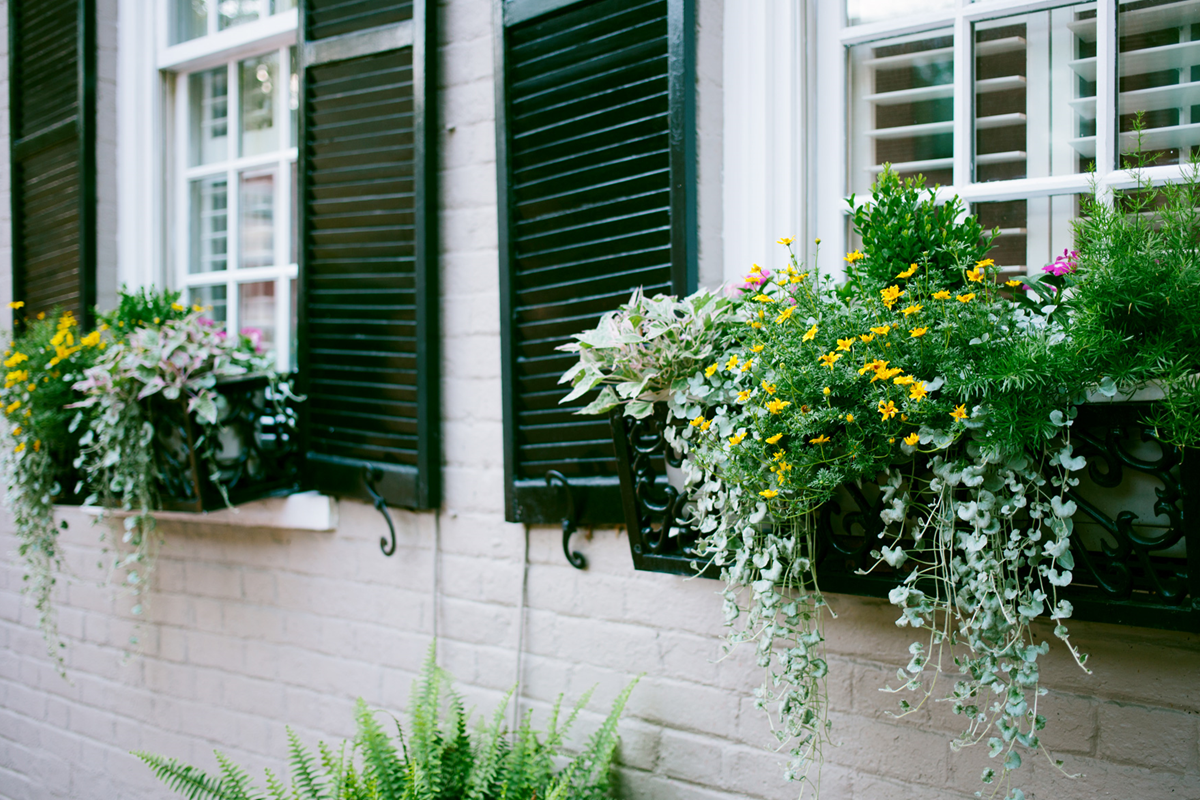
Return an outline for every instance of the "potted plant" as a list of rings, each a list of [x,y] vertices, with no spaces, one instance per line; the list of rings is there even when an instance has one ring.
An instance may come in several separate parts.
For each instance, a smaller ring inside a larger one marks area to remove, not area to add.
[[[721,295],[703,291],[686,299],[634,297],[567,348],[581,361],[564,376],[576,396],[600,387],[585,413],[613,412],[627,501],[658,492],[650,506],[664,522],[653,545],[722,578],[730,644],[753,643],[767,677],[755,697],[794,756],[787,776],[802,779],[829,735],[822,684],[829,668],[822,648],[827,609],[819,569],[833,511],[850,503],[859,517],[861,568],[899,610],[898,625],[913,628],[915,638],[890,690],[902,694],[898,715],[910,713],[939,692],[965,723],[955,748],[984,743],[997,762],[981,779],[1007,787],[1025,752],[1042,749],[1038,660],[1049,648],[1030,628],[1040,616],[1051,618],[1054,633],[1083,668],[1086,657],[1071,645],[1066,624],[1074,608],[1062,594],[1072,582],[1078,548],[1072,546],[1077,491],[1087,460],[1073,426],[1090,391],[1110,396],[1158,380],[1167,399],[1150,410],[1146,425],[1170,445],[1196,445],[1196,316],[1168,333],[1148,323],[1169,302],[1176,316],[1200,311],[1200,282],[1193,248],[1200,225],[1194,213],[1195,163],[1190,181],[1170,187],[1149,186],[1112,206],[1092,199],[1076,227],[1076,248],[1035,276],[1001,281],[987,252],[992,242],[956,199],[939,206],[918,181],[902,181],[889,170],[879,177],[871,205],[850,205],[863,248],[845,255],[847,280],[840,285],[801,264],[790,250],[782,269],[752,267],[744,282]],[[686,486],[679,494],[656,480],[652,458],[657,434],[681,466]],[[1158,293],[1144,296],[1143,261],[1154,265]],[[647,544],[637,513],[631,515],[631,542]],[[669,544],[671,528],[692,538]]]

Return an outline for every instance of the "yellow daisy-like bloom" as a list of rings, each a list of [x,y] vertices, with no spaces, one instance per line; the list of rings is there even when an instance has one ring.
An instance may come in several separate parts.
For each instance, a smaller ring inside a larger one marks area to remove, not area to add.
[[[891,325],[885,325],[883,326],[873,327],[870,329],[872,333],[877,336],[884,336],[888,334],[891,329]]]
[[[739,392],[737,399],[737,403],[743,403],[747,402],[750,398],[752,394],[752,390],[749,389]]]
[[[186,307],[176,301],[170,305],[172,309],[178,312],[182,312],[186,311]]]
[[[858,370],[859,375],[864,375],[868,372],[886,368],[888,362],[876,359],[866,362],[863,367]]]
[[[968,303],[976,297],[975,293],[969,293],[965,294],[961,294],[956,296],[957,300],[962,303]]]
[[[966,276],[969,281],[978,283],[983,281],[984,275],[983,271],[978,267],[966,272]]]
[[[20,435],[22,431],[22,427],[18,425],[13,428],[11,435],[15,437]]]
[[[751,328],[756,329],[762,329],[763,327],[762,322],[754,320],[748,320],[748,324]]]
[[[45,312],[39,312],[37,315],[37,319],[40,320],[44,320],[46,315]]]
[[[828,397],[831,393],[831,388],[827,386],[823,388],[823,394]]]
[[[899,412],[894,403],[895,402],[889,400],[888,402],[880,401],[877,409],[881,415],[882,419],[885,421],[895,416]]]
[[[845,419],[847,423],[853,423],[855,419],[854,415],[852,413],[845,415]]]
[[[191,308],[193,312],[201,312],[204,310],[203,307],[197,304],[193,304]]]
[[[1014,279],[1005,282],[1005,285],[1011,288],[1015,288],[1022,285],[1022,281]]]
[[[705,419],[704,415],[700,415],[695,418],[691,420],[689,424],[693,427],[698,427],[704,423]]]
[[[85,346],[95,346],[99,344],[101,339],[101,335],[99,329],[88,334],[81,339],[81,344]]]
[[[712,423],[712,419],[705,419],[703,423],[699,427],[700,431],[705,432],[708,430]]]
[[[25,304],[24,301],[15,301],[7,303],[9,308],[15,310],[23,308]]]
[[[759,492],[760,496],[769,499],[776,497],[778,493],[773,489],[767,489]]]
[[[775,415],[779,414],[782,410],[791,405],[790,401],[785,401],[778,399],[774,399],[766,404],[766,408],[771,414]]]
[[[17,444],[14,448],[14,453],[22,453],[25,449],[25,444],[26,443],[22,442]]]
[[[29,392],[33,392],[37,387],[37,383],[30,383],[28,384],[27,384],[26,388]]]
[[[914,432],[903,439],[904,443],[911,446],[918,444],[920,438],[918,433]]]
[[[706,377],[712,377],[716,373],[719,368],[719,363],[714,363],[705,369],[705,373]]]
[[[902,310],[902,313],[907,317],[920,312],[923,308],[923,306],[918,304],[914,304],[907,307]]]
[[[752,368],[754,362],[753,359],[749,359],[741,365],[740,371],[744,373],[748,371]]]
[[[768,394],[773,395],[776,391],[777,388],[776,385],[768,383],[766,379],[762,379],[761,385],[764,391]]]
[[[863,259],[864,255],[857,249],[855,251],[847,253],[844,259],[848,264],[853,264]]]
[[[913,376],[902,375],[894,378],[893,383],[897,385],[910,385],[914,383],[916,379]]]
[[[5,413],[10,415],[21,406],[21,400],[15,400],[5,407]]]
[[[914,275],[919,268],[919,265],[915,263],[911,264],[909,269],[897,274],[896,278],[906,279]]]
[[[730,356],[725,366],[725,370],[732,371],[737,368],[737,367],[740,362],[739,358],[735,354]]]
[[[794,238],[791,237],[784,237],[777,240],[777,243],[786,246],[791,244]]]
[[[994,260],[990,258],[976,261],[976,268],[978,269],[990,267],[994,265]]]
[[[761,273],[761,267],[753,262],[750,271],[750,275],[756,275]]]
[[[859,336],[860,340],[865,343],[869,343],[875,338],[875,334],[872,333],[868,334],[863,334]]]
[[[795,284],[801,283],[808,277],[809,273],[804,273],[800,274],[792,275],[790,279],[790,283]]]
[[[809,440],[809,443],[818,445],[826,443],[830,441],[830,437],[826,435],[822,435],[815,438]]]
[[[824,355],[819,358],[819,362],[822,366],[826,366],[832,369],[837,360],[838,360],[843,356],[833,351]]]
[[[947,300],[951,298],[951,293],[947,290],[942,290],[937,292],[932,295],[933,298],[939,300]]]
[[[35,452],[40,451],[40,440],[35,440],[34,444],[34,448]]]
[[[767,444],[773,445],[778,443],[783,437],[783,433],[778,433],[770,437],[765,440]]]
[[[6,368],[11,368],[23,362],[28,360],[28,356],[20,352],[15,352],[6,360],[3,363]]]
[[[836,349],[839,351],[849,352],[854,344],[854,337],[842,339],[837,340],[838,345]]]
[[[882,301],[889,310],[893,307],[900,297],[906,294],[897,285],[893,285],[880,290]]]
[[[965,403],[956,407],[951,413],[952,418],[959,420],[965,420],[969,416],[965,408]]]
[[[767,303],[774,302],[773,298],[765,294],[761,293],[753,297],[755,301]]]
[[[802,337],[802,341],[810,341],[814,339],[818,331],[818,327],[815,323]]]
[[[761,353],[764,348],[764,344],[756,344],[750,348],[752,352],[757,353]]]
[[[729,438],[729,445],[734,446],[739,445],[746,435],[746,431],[742,431]]]
[[[775,320],[776,324],[782,324],[791,317],[795,310],[795,306],[790,306],[781,312]]]
[[[910,330],[910,338],[918,338],[926,334],[928,330],[927,327],[918,327]]]
[[[924,399],[927,394],[927,391],[923,382],[918,381],[913,383],[910,389],[909,398],[918,402]]]

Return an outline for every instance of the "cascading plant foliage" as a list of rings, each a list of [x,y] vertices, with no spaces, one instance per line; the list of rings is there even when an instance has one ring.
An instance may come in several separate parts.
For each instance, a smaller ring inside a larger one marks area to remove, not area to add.
[[[560,723],[561,694],[551,708],[545,732],[534,729],[531,712],[526,713],[516,731],[510,733],[503,725],[511,691],[489,722],[470,732],[462,698],[452,690],[448,675],[436,665],[432,646],[419,678],[414,682],[407,730],[396,720],[396,736],[389,736],[379,718],[360,698],[356,707],[357,736],[335,748],[320,742],[316,755],[288,728],[290,787],[267,769],[265,790],[254,787],[247,773],[219,751],[216,755],[221,774],[212,776],[197,768],[152,753],[135,752],[170,789],[190,800],[427,800],[599,800],[610,797],[612,763],[618,741],[617,723],[636,680],[619,693],[608,716],[573,758],[564,751],[565,737],[592,695],[588,691]]]
[[[178,292],[122,292],[117,309],[101,316],[95,329],[85,334],[71,311],[27,318],[5,354],[6,379],[0,398],[6,416],[0,460],[25,571],[26,591],[36,609],[49,650],[62,670],[62,645],[55,623],[52,593],[62,566],[53,506],[57,502],[74,502],[127,512],[121,546],[112,547],[112,568],[135,599],[134,614],[142,614],[143,596],[152,572],[157,541],[153,512],[161,506],[159,494],[161,442],[155,440],[154,403],[184,401],[202,427],[198,456],[214,471],[219,418],[217,381],[253,372],[268,375],[276,395],[286,394],[286,387],[273,372],[273,357],[259,352],[245,336],[228,336],[205,317],[207,309],[181,305]],[[18,313],[25,305],[18,300],[10,305]]]
[[[1067,496],[1085,462],[1072,448],[1071,425],[1089,390],[1110,396],[1170,376],[1161,424],[1188,446],[1200,441],[1191,412],[1200,357],[1193,318],[1185,340],[1148,325],[1133,332],[1133,310],[1150,319],[1168,302],[1186,314],[1200,298],[1190,243],[1200,234],[1193,203],[1196,166],[1182,186],[1141,186],[1134,207],[1087,200],[1076,228],[1076,247],[1037,275],[1003,282],[987,252],[993,239],[956,199],[937,205],[933,193],[886,170],[873,190],[873,205],[851,208],[863,249],[846,255],[848,281],[842,287],[804,267],[789,249],[784,267],[774,271],[754,265],[742,284],[683,298],[634,296],[564,348],[580,358],[562,380],[574,384],[570,399],[601,389],[582,413],[622,412],[640,418],[665,404],[667,444],[683,455],[690,522],[702,534],[697,549],[722,571],[729,647],[751,641],[766,675],[755,702],[769,711],[781,746],[790,748],[789,779],[807,780],[831,734],[823,682],[828,672],[822,629],[830,615],[815,567],[815,527],[821,510],[847,486],[876,485],[883,500],[875,567],[897,576],[889,599],[915,638],[888,691],[900,693],[900,717],[933,699],[948,703],[964,723],[954,748],[984,744],[998,764],[981,775],[990,796],[1024,797],[1010,775],[1029,751],[1041,750],[1061,769],[1043,745],[1038,661],[1050,646],[1030,629],[1036,618],[1049,615],[1055,633],[1082,668],[1087,657],[1071,645],[1066,624],[1072,605],[1057,593],[1072,581],[1070,538],[1076,506]],[[1146,280],[1136,271],[1144,261],[1155,264],[1165,287],[1143,307],[1116,308]],[[1138,358],[1148,341],[1155,358]]]

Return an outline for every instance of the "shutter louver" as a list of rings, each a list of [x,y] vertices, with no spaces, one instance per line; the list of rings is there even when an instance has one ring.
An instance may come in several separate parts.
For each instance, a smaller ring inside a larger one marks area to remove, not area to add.
[[[25,302],[24,316],[61,308],[87,321],[95,301],[95,83],[94,0],[25,0],[9,3],[11,147],[13,223],[13,296]]]
[[[425,86],[431,86],[428,21],[422,4],[309,0],[303,9],[302,26],[305,30],[301,164],[302,292],[300,327],[302,380],[307,398],[305,423],[310,484],[329,493],[368,496],[368,484],[393,505],[428,509],[439,503],[436,288],[433,250],[436,246],[432,143],[425,138],[434,117]]]
[[[498,136],[501,148],[502,295],[505,348],[507,515],[511,521],[556,522],[562,517],[560,490],[546,486],[547,471],[557,471],[570,481],[581,522],[620,522],[621,514],[609,420],[573,414],[591,398],[571,407],[558,405],[568,389],[557,382],[574,358],[555,349],[620,304],[640,285],[649,294],[690,291],[695,283],[694,224],[689,226],[691,137],[690,7],[679,0],[593,0],[559,4],[546,13],[546,3],[506,3],[503,41],[504,75]]]

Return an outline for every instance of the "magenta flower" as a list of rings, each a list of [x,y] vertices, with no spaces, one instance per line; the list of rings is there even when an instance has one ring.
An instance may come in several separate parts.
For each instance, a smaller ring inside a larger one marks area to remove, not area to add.
[[[1075,272],[1078,268],[1078,251],[1064,249],[1063,254],[1055,259],[1053,263],[1042,268],[1042,271],[1056,276],[1060,276]]]

